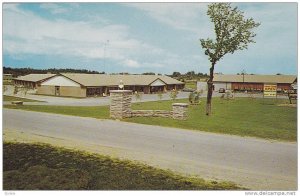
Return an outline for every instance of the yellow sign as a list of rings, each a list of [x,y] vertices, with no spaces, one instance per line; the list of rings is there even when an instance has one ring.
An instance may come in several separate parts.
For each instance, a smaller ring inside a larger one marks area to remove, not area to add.
[[[264,84],[264,97],[276,97],[277,89],[277,85],[275,84]]]

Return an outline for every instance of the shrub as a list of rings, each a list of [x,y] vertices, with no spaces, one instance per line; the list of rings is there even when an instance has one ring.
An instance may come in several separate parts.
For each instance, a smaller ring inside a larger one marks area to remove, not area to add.
[[[192,91],[189,95],[189,99],[188,97],[190,103],[194,103],[195,95],[194,91],[193,93]]]
[[[225,95],[224,93],[221,97],[221,99],[231,100],[229,99],[234,99],[234,95],[232,91],[228,90],[226,90]]]
[[[139,92],[135,91],[135,95],[136,101],[140,100],[141,102],[142,98],[142,94]]]
[[[170,98],[174,101],[176,99],[178,95],[178,91],[174,89],[173,89],[170,94]]]
[[[157,95],[158,95],[159,100],[162,100],[163,95],[161,91],[159,91]]]
[[[203,90],[199,91],[191,92],[189,96],[189,102],[192,104],[198,104],[200,101],[200,97],[203,93]]]
[[[17,86],[14,86],[14,89],[13,94],[16,95],[17,94],[19,90]]]

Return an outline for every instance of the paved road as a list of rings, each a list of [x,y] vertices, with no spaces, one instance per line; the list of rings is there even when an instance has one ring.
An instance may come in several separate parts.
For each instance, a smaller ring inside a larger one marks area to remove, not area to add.
[[[229,180],[248,188],[264,190],[297,190],[297,143],[274,142],[258,139],[224,135],[155,126],[144,125],[108,120],[100,120],[88,118],[33,112],[17,110],[3,109],[3,124],[4,130],[17,131],[38,136],[51,138],[64,144],[70,143],[74,146],[78,145],[85,146],[90,146],[90,150],[100,153],[102,148],[111,149],[105,153],[111,153],[122,158],[138,160],[154,166],[171,169],[181,173],[196,175],[210,179]]]

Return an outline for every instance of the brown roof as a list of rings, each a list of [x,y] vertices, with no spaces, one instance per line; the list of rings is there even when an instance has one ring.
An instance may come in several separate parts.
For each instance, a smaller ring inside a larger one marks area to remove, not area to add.
[[[213,81],[216,82],[236,82],[255,83],[286,83],[290,84],[294,82],[297,78],[297,76],[293,75],[244,75],[244,82],[243,79],[243,75],[231,75],[215,74],[214,77]]]
[[[167,84],[182,84],[184,83],[177,80],[167,76],[151,75],[118,75],[96,74],[71,74],[68,73],[64,74],[60,74],[68,78],[85,86],[115,86],[119,85],[120,81],[121,80],[122,80],[125,86],[130,85],[148,85],[150,84],[159,78],[161,80]]]
[[[50,78],[56,75],[57,74],[28,74],[30,75],[20,76],[16,78],[13,79],[15,80],[20,80],[25,81],[36,82]]]

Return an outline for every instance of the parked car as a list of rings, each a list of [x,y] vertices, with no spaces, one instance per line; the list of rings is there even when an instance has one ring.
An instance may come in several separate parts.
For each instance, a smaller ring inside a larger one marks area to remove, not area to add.
[[[191,88],[183,88],[182,91],[185,92],[194,92],[195,90]]]
[[[224,88],[220,88],[219,91],[219,93],[225,93],[225,89]]]

